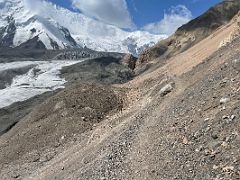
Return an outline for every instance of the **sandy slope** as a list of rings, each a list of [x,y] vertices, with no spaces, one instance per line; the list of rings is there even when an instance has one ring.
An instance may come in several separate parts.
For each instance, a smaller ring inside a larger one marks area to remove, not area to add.
[[[135,87],[137,85],[134,83],[139,83],[144,81],[148,79],[154,79],[158,77],[160,75],[166,74],[170,76],[174,76],[176,75],[178,76],[189,71],[194,67],[201,63],[205,60],[220,48],[223,41],[229,37],[231,33],[232,33],[238,29],[239,29],[239,24],[238,26],[237,21],[233,21],[223,26],[218,29],[211,35],[194,46],[186,51],[175,56],[170,59],[169,59],[167,64],[149,73],[145,73],[145,75],[137,77],[131,82],[129,83],[133,83]],[[154,61],[158,63],[158,60]]]
[[[194,46],[185,52],[177,56],[172,58],[170,63],[166,66],[169,68],[169,71],[176,75],[180,75],[191,70],[194,67],[199,64],[212,54],[217,50],[219,49],[221,43],[230,33],[234,31],[236,23],[231,23],[227,25],[222,27],[216,31],[216,32]]]

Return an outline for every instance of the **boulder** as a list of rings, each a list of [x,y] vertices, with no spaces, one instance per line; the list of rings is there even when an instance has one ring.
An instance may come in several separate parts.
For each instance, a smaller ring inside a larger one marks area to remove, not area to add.
[[[137,58],[135,57],[131,54],[126,54],[128,55],[125,55],[121,61],[122,64],[127,65],[130,69],[134,70],[136,66]]]
[[[224,97],[220,99],[220,104],[225,104],[229,102],[230,100],[230,98],[226,97]]]
[[[160,96],[162,97],[170,93],[171,91],[172,93],[172,91],[174,87],[173,88],[173,83],[170,83],[166,85],[160,90]]]

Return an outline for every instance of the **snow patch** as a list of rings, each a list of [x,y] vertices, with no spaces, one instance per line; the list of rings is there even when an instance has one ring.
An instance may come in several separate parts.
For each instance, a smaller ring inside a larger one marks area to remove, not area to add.
[[[0,90],[0,108],[8,106],[16,102],[20,102],[28,99],[35,96],[49,91],[53,91],[60,88],[64,88],[64,84],[66,83],[65,79],[60,78],[60,70],[64,67],[72,65],[82,61],[32,61],[34,62],[28,61],[24,62],[1,63],[0,64],[0,71],[28,66],[31,65],[35,65],[27,74],[21,75],[14,78],[12,84],[4,89]]]
[[[14,69],[26,67],[32,65],[36,65],[40,63],[36,61],[37,62],[33,61],[20,61],[18,62],[4,63],[0,63],[0,72],[2,71]]]

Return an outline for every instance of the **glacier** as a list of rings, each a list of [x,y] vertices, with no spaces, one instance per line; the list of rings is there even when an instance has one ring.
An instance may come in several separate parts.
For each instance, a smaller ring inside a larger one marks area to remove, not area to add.
[[[0,89],[0,108],[8,106],[16,102],[24,101],[30,98],[45,92],[53,91],[59,89],[64,88],[64,84],[66,83],[65,79],[60,77],[60,70],[64,67],[72,65],[83,61],[85,60],[77,61],[58,61],[26,61],[6,63],[0,63],[0,71],[2,71],[10,69],[14,69],[31,65],[34,66],[26,74],[17,76],[13,79],[11,84],[4,89]]]

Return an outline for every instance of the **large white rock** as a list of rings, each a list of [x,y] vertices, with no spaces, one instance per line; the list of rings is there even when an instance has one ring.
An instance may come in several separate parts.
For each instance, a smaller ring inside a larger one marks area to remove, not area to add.
[[[173,88],[173,83],[170,83],[166,85],[160,90],[160,96],[162,96],[162,97],[166,95],[171,92],[172,92],[172,91],[174,87]]]

